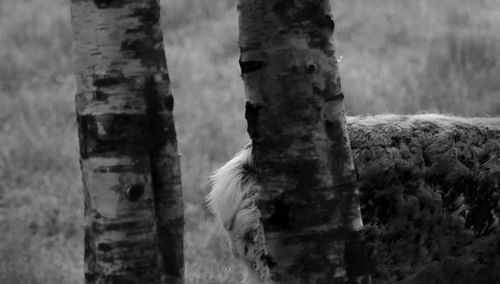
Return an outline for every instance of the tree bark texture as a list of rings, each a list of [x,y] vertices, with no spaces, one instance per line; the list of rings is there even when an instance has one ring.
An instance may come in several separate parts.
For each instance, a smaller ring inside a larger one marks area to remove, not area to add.
[[[349,283],[362,281],[365,274],[363,255],[357,233],[362,227],[355,173],[346,125],[342,93],[332,38],[334,27],[329,0],[301,0],[297,1],[275,0],[239,0],[239,19],[240,31],[239,44],[241,52],[240,65],[247,95],[246,114],[248,130],[253,146],[252,153],[259,181],[254,193],[257,211],[252,213],[260,215],[260,223],[254,225],[254,233],[247,235],[256,244],[264,244],[245,249],[243,258],[257,260],[249,265],[256,273],[257,283]]]
[[[79,131],[80,150],[85,200],[85,283],[183,283],[183,215],[179,160],[173,114],[173,103],[159,22],[160,18],[159,0],[145,0],[139,1],[71,0],[71,8],[74,37],[75,71],[78,87],[76,98],[76,108]]]

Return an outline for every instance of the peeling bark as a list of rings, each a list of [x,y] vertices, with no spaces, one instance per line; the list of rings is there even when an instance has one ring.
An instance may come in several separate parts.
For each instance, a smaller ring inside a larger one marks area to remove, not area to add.
[[[255,202],[246,205],[249,212],[260,216],[261,223],[253,228],[248,237],[256,244],[264,244],[264,250],[245,248],[242,254],[257,254],[245,258],[257,260],[249,264],[256,273],[257,283],[360,283],[369,279],[365,269],[362,243],[359,232],[362,227],[355,173],[346,125],[342,93],[332,37],[334,28],[329,1],[300,0],[296,1],[274,0],[239,0],[239,16],[240,31],[239,44],[241,52],[240,64],[247,97],[246,112],[249,133],[253,146],[252,156],[254,160],[260,187],[255,189]]]
[[[179,160],[173,116],[173,102],[159,23],[160,9],[158,0],[131,1],[91,0],[71,0],[71,7],[74,38],[75,70],[78,86],[76,105],[85,200],[85,283],[183,283],[183,215]]]

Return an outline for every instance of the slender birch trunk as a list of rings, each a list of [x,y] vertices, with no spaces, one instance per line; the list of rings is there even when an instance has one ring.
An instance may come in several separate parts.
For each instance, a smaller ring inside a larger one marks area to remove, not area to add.
[[[249,252],[259,255],[262,262],[249,264],[254,268],[261,283],[360,283],[370,280],[366,271],[365,258],[359,232],[363,226],[360,213],[356,178],[346,125],[342,93],[332,37],[334,24],[328,0],[300,0],[296,1],[274,0],[239,0],[240,47],[241,53],[240,64],[247,95],[246,114],[248,130],[253,146],[252,154],[259,179],[260,189],[256,200],[261,222],[254,239],[255,243],[263,244],[264,250]]]
[[[158,0],[126,1],[109,1],[71,0],[71,7],[74,36],[75,70],[78,86],[76,97],[76,109],[79,128],[80,151],[85,201],[85,283],[183,283],[183,220],[179,160],[174,122],[172,113],[173,103],[159,22],[160,8]]]

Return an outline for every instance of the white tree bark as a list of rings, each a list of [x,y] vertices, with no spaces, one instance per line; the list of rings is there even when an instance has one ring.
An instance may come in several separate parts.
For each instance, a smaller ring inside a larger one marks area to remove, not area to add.
[[[249,134],[252,140],[252,156],[258,178],[249,203],[244,205],[247,213],[258,217],[259,223],[254,223],[243,234],[254,243],[238,252],[243,258],[253,261],[249,265],[256,273],[255,278],[262,283],[350,283],[369,278],[364,268],[361,241],[358,234],[362,227],[356,179],[345,119],[343,97],[332,38],[334,27],[329,1],[325,0],[318,1],[304,0],[295,1],[273,0],[240,0],[240,64],[248,101],[246,105],[246,116]]]
[[[158,0],[131,1],[87,0],[71,0],[71,7],[74,36],[75,70],[78,86],[76,97],[76,109],[79,128],[80,149],[85,198],[85,283],[183,283],[183,218],[179,163],[175,129],[172,112],[173,105],[159,22],[160,8]]]

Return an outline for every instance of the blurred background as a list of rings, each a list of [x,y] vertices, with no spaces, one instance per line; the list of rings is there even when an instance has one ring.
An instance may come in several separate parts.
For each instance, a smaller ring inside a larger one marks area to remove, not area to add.
[[[68,0],[0,0],[0,283],[70,283],[83,283],[83,203],[74,108],[75,83],[72,77],[72,43]],[[495,0],[337,0],[332,2],[336,24],[335,37],[338,57],[342,57],[340,69],[348,114],[410,113],[433,112],[469,116],[500,116],[500,2]],[[186,224],[185,246],[187,283],[235,283],[240,277],[240,268],[232,261],[222,232],[204,206],[204,197],[208,191],[207,176],[242,147],[247,140],[244,116],[244,96],[238,61],[236,0],[162,0],[164,36],[173,92],[176,100],[175,111],[182,166]]]

